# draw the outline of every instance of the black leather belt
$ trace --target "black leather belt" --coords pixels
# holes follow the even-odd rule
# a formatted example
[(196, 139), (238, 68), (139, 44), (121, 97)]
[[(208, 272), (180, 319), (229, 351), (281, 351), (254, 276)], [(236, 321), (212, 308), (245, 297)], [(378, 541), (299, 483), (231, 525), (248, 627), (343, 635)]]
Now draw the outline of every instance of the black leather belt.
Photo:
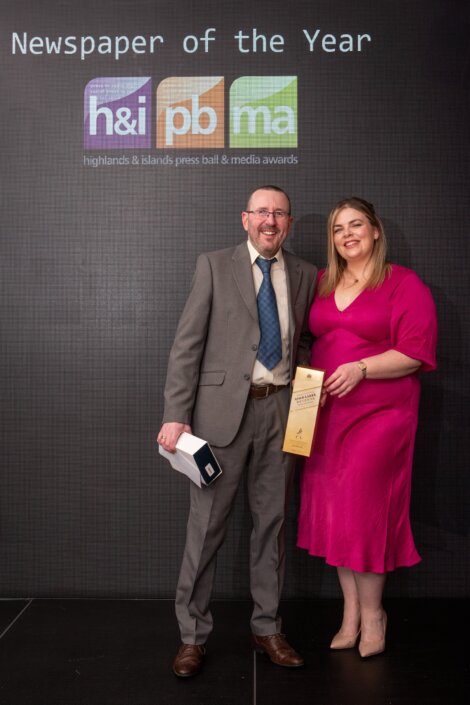
[(276, 385), (270, 384), (261, 386), (251, 385), (249, 394), (249, 398), (256, 399), (263, 399), (281, 390), (286, 388), (287, 385)]

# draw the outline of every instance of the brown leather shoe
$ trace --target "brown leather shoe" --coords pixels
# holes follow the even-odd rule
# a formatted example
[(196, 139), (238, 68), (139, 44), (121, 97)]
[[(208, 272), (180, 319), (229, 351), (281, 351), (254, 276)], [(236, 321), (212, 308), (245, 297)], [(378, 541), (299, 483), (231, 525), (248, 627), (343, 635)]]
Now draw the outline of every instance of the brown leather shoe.
[(304, 665), (304, 660), (288, 643), (283, 634), (278, 633), (267, 636), (252, 635), (253, 643), (254, 647), (257, 651), (266, 653), (272, 662), (277, 665), (287, 667), (300, 667)]
[(173, 671), (176, 676), (181, 677), (191, 677), (199, 673), (202, 667), (205, 653), (205, 649), (204, 645), (195, 645), (182, 643), (179, 649), (173, 664)]

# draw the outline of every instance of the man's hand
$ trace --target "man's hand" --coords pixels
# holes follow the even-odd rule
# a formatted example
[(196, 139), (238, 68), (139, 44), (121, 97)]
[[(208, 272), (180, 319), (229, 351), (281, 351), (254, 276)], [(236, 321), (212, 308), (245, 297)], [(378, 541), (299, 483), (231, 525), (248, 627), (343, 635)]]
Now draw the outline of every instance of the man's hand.
[(166, 451), (174, 453), (176, 449), (176, 444), (179, 437), (183, 432), (192, 433), (191, 427), (189, 425), (178, 422), (168, 422), (163, 425), (157, 436), (157, 441)]

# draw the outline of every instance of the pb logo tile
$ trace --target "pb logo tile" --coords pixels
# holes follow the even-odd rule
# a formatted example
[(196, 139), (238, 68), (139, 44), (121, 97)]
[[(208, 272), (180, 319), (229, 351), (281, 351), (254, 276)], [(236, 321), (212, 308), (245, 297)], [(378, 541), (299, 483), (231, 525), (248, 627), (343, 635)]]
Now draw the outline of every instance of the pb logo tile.
[(108, 149), (149, 148), (151, 144), (151, 77), (103, 77), (91, 80), (86, 86), (84, 96), (84, 146), (88, 149)]
[(230, 89), (230, 148), (294, 148), (298, 146), (297, 107), (297, 76), (243, 76), (233, 82)]
[(171, 77), (164, 80), (158, 86), (156, 99), (157, 111), (156, 147), (160, 149), (176, 148), (191, 149), (203, 149), (224, 147), (224, 77)]

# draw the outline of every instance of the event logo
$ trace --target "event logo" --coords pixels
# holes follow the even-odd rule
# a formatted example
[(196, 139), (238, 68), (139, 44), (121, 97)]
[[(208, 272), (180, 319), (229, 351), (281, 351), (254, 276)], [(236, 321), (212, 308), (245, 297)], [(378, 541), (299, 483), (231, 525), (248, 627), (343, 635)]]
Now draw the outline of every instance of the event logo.
[(84, 96), (84, 147), (90, 149), (150, 148), (151, 143), (151, 77), (103, 77), (91, 80), (86, 86)]
[(245, 76), (233, 81), (230, 90), (230, 147), (235, 148), (283, 148), (298, 147), (297, 112), (297, 76)]
[(197, 149), (216, 148), (224, 147), (224, 77), (171, 77), (162, 81), (158, 86), (156, 99), (157, 107), (156, 147), (161, 149), (172, 148)]
[[(202, 77), (169, 77), (160, 82), (156, 92), (156, 149), (204, 149), (225, 148), (225, 87), (224, 76), (206, 76)], [(231, 84), (229, 96), (229, 147), (234, 148), (294, 148), (298, 146), (297, 76), (242, 76)], [(91, 80), (84, 90), (84, 146), (88, 149), (109, 149), (150, 148), (152, 141), (152, 108), (151, 77), (102, 77)]]

